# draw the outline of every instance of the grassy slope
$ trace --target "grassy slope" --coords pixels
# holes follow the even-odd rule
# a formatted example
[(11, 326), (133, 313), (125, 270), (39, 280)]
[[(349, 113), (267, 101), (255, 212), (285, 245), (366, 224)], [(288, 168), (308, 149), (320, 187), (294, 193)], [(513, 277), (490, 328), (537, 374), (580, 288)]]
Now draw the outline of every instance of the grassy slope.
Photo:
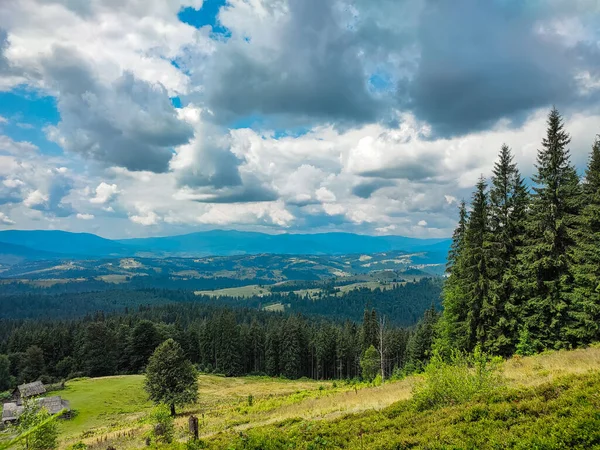
[[(265, 378), (227, 378), (204, 375), (199, 378), (200, 402), (184, 410), (177, 420), (180, 438), (184, 438), (187, 415), (194, 413), (201, 418), (203, 440), (209, 448), (256, 449), (297, 448), (301, 449), (344, 448), (501, 448), (520, 445), (524, 448), (561, 448), (560, 439), (569, 442), (561, 447), (568, 448), (578, 445), (572, 438), (583, 434), (586, 427), (596, 426), (591, 434), (600, 432), (600, 347), (568, 352), (554, 352), (527, 358), (514, 358), (503, 364), (510, 391), (491, 403), (483, 401), (420, 413), (410, 410), (409, 401), (415, 377), (377, 387), (361, 386), (357, 389), (341, 383), (335, 388), (331, 382), (300, 380), (291, 381)], [(95, 448), (104, 449), (109, 443), (119, 449), (143, 446), (142, 434), (146, 426), (139, 423), (139, 419), (150, 406), (145, 400), (141, 375), (70, 381), (64, 394), (80, 415), (61, 425), (63, 446), (81, 439)], [(253, 405), (249, 407), (247, 398), (250, 393), (254, 397)], [(546, 439), (546, 444), (535, 444), (534, 439)], [(593, 444), (588, 442), (580, 448), (592, 448)]]
[[(224, 296), (242, 297), (261, 296), (268, 296), (272, 292), (267, 288), (270, 286), (261, 287), (258, 285), (250, 285), (240, 287), (219, 289), (215, 290), (195, 291), (195, 295), (205, 295), (217, 297)], [(339, 290), (338, 296), (355, 289), (368, 288), (372, 290), (380, 288), (386, 290), (391, 289), (402, 283), (382, 283), (378, 281), (365, 281), (337, 287)], [(303, 296), (316, 296), (323, 290), (319, 288), (314, 288), (310, 289), (301, 289), (293, 291), (296, 294)]]

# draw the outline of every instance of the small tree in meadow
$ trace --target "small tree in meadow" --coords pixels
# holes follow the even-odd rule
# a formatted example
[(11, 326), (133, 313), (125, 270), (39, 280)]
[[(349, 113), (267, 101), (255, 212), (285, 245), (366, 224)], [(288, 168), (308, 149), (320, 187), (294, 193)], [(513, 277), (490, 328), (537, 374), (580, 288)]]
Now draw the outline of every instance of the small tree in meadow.
[(158, 404), (168, 405), (172, 416), (175, 416), (175, 407), (196, 402), (198, 397), (197, 378), (197, 371), (191, 362), (185, 358), (184, 352), (180, 345), (172, 339), (168, 339), (159, 346), (149, 360), (146, 370), (145, 388), (151, 400)]

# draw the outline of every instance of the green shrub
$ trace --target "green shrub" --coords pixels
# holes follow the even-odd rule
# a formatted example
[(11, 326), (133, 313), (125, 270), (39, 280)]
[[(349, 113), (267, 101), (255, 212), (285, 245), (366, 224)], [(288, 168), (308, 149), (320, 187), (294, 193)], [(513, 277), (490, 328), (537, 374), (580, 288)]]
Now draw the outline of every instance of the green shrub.
[(21, 434), (27, 437), (22, 441), (24, 449), (31, 450), (51, 450), (58, 447), (58, 426), (55, 420), (51, 420), (51, 416), (45, 408), (39, 408), (37, 401), (33, 400), (27, 402), (24, 410), (19, 419), (19, 423), (18, 428)]
[(476, 396), (490, 396), (499, 390), (504, 384), (499, 372), (500, 358), (491, 358), (477, 349), (472, 356), (458, 352), (452, 354), (449, 362), (444, 361), (439, 355), (434, 355), (425, 369), (423, 382), (415, 386), (413, 393), (413, 404), (418, 411), (463, 403), (471, 400)]
[(161, 405), (154, 408), (148, 417), (146, 422), (151, 423), (152, 427), (147, 437), (153, 442), (164, 443), (170, 443), (173, 441), (174, 433), (174, 420), (168, 407), (164, 405)]

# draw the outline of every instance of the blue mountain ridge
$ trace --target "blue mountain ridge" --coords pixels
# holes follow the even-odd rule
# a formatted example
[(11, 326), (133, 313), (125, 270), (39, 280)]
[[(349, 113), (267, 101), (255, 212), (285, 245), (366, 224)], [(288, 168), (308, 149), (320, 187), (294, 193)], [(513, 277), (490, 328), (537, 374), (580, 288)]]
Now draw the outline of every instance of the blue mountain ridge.
[(52, 230), (9, 230), (0, 232), (0, 247), (0, 254), (11, 254), (11, 251), (26, 259), (47, 259), (51, 257), (65, 257), (94, 258), (143, 255), (148, 256), (192, 256), (255, 254), (269, 253), (278, 254), (333, 255), (364, 253), (377, 253), (395, 250), (416, 253), (427, 252), (426, 259), (431, 259), (431, 263), (440, 263), (445, 261), (451, 240), (446, 238), (432, 239), (422, 239), (399, 236), (375, 236), (346, 233), (284, 234), (270, 234), (229, 230), (216, 230), (173, 236), (112, 240), (88, 233), (76, 233)]

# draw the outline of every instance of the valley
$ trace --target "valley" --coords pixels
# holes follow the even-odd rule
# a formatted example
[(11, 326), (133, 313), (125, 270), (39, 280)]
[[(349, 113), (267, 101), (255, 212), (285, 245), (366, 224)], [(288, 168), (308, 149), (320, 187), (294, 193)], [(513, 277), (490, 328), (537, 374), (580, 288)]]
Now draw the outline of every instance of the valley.
[[(394, 442), (404, 442), (414, 448), (428, 448), (434, 432), (439, 446), (456, 444), (470, 439), (479, 448), (492, 448), (517, 438), (530, 442), (553, 438), (542, 434), (542, 425), (547, 420), (554, 420), (554, 427), (582, 426), (578, 418), (590, 408), (600, 408), (598, 397), (590, 397), (578, 406), (575, 402), (576, 395), (583, 395), (587, 389), (600, 386), (600, 347), (571, 351), (550, 352), (530, 357), (510, 359), (502, 364), (501, 372), (506, 381), (508, 391), (495, 400), (483, 399), (424, 413), (411, 412), (409, 421), (404, 409), (409, 408), (414, 387), (420, 382), (421, 376), (417, 375), (379, 385), (344, 381), (284, 380), (260, 377), (229, 378), (202, 374), (198, 379), (199, 402), (186, 408), (176, 417), (176, 440), (187, 440), (187, 416), (194, 414), (200, 417), (202, 448), (270, 449), (283, 448), (282, 438), (296, 449), (321, 448), (358, 448), (387, 449), (396, 448)], [(60, 444), (63, 449), (81, 440), (92, 449), (103, 449), (109, 446), (126, 449), (141, 447), (148, 426), (143, 419), (151, 407), (142, 388), (143, 376), (131, 375), (105, 378), (70, 380), (61, 394), (78, 413), (74, 418), (60, 423)], [(467, 424), (476, 428), (487, 427), (487, 440), (474, 435), (460, 436)], [(492, 414), (510, 417), (504, 426)], [(316, 447), (310, 445), (320, 440), (329, 444)], [(545, 396), (549, 403), (544, 407), (538, 402)], [(249, 394), (253, 397), (252, 404), (247, 403)], [(600, 419), (589, 416), (590, 423)], [(269, 441), (259, 437), (271, 436)], [(365, 435), (361, 438), (361, 426)]]

